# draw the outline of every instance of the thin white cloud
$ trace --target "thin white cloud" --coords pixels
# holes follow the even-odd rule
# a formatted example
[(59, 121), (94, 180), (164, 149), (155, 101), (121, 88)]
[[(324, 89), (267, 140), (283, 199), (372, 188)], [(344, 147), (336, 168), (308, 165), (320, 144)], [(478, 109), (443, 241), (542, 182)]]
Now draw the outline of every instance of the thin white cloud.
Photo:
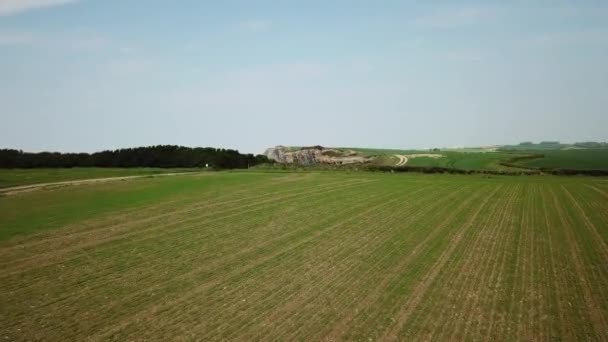
[(603, 45), (608, 44), (608, 30), (604, 29), (590, 29), (586, 30), (577, 30), (557, 32), (547, 32), (531, 36), (531, 38), (527, 41), (537, 46), (541, 46), (580, 45)]
[(58, 38), (54, 45), (61, 46), (77, 51), (97, 51), (105, 49), (110, 47), (111, 43), (110, 39), (106, 36), (93, 34), (76, 34), (59, 37)]
[(470, 62), (472, 63), (484, 61), (486, 59), (486, 55), (481, 51), (473, 49), (461, 49), (459, 50), (455, 50), (447, 51), (445, 54), (448, 60), (456, 62)]
[(117, 77), (125, 77), (145, 74), (150, 72), (157, 68), (158, 68), (158, 64), (153, 61), (149, 59), (143, 59), (135, 57), (128, 57), (124, 58), (118, 57), (116, 60), (112, 60), (105, 64), (102, 70), (112, 76)]
[(495, 14), (495, 9), (483, 7), (463, 7), (461, 8), (454, 8), (439, 10), (435, 12), (424, 15), (417, 18), (413, 21), (414, 26), (423, 28), (446, 29), (465, 27), (493, 18)]
[(75, 32), (64, 34), (37, 32), (19, 31), (6, 30), (8, 31), (0, 31), (0, 47), (14, 47), (27, 45), (34, 48), (46, 50), (69, 52), (96, 52), (112, 48), (116, 50), (121, 54), (131, 54), (134, 50), (127, 46), (123, 46), (119, 49), (109, 37), (93, 33), (81, 32)]
[(121, 46), (118, 50), (121, 54), (126, 55), (131, 55), (136, 52), (136, 49), (134, 47), (130, 46)]
[(65, 5), (73, 3), (80, 1), (81, 0), (0, 0), (0, 16), (9, 16), (32, 10)]
[(8, 46), (28, 44), (33, 41), (33, 37), (30, 33), (22, 32), (0, 32), (0, 46)]
[(262, 32), (267, 31), (271, 28), (272, 24), (268, 21), (262, 20), (248, 20), (241, 23), (240, 22), (240, 27), (248, 31), (255, 32)]

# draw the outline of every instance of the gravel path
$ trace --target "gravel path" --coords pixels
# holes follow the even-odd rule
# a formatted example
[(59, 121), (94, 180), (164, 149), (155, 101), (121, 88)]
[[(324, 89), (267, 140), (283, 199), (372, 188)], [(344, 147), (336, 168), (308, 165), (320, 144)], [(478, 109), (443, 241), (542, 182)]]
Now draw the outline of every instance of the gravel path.
[(33, 191), (41, 189), (46, 189), (67, 186), (79, 185), (115, 181), (129, 180), (132, 179), (148, 177), (172, 176), (197, 173), (195, 172), (181, 172), (177, 173), (168, 173), (154, 174), (140, 175), (128, 176), (110, 177), (78, 180), (44, 183), (35, 184), (4, 188), (0, 189), (0, 195), (11, 195), (19, 193)]
[(395, 166), (403, 166), (408, 162), (408, 158), (406, 156), (402, 155), (395, 154), (394, 156), (398, 158), (399, 160), (396, 164)]

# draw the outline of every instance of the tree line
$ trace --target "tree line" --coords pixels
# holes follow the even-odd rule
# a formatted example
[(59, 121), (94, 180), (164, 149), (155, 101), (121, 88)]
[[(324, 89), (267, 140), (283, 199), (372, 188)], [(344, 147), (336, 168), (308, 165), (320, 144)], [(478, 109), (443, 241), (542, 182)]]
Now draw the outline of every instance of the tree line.
[(34, 168), (85, 167), (144, 167), (183, 168), (209, 167), (221, 169), (245, 168), (263, 163), (269, 162), (265, 155), (241, 154), (236, 150), (206, 147), (200, 147), (194, 148), (170, 145), (159, 145), (155, 146), (107, 150), (90, 154), (86, 153), (70, 153), (48, 152), (33, 153), (10, 149), (0, 149), (0, 168)]

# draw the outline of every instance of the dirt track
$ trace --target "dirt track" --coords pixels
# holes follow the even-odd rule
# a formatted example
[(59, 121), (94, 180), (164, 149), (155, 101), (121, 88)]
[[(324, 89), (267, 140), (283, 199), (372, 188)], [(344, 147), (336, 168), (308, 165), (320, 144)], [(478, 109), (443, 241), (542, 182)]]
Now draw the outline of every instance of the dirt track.
[(89, 179), (66, 181), (26, 185), (6, 188), (0, 189), (0, 195), (13, 195), (15, 194), (43, 189), (48, 189), (66, 186), (81, 185), (85, 184), (100, 183), (115, 181), (120, 181), (146, 177), (171, 176), (189, 174), (193, 174), (193, 172), (181, 172), (179, 173), (168, 173), (156, 174), (140, 175), (128, 176), (110, 177)]
[(408, 158), (407, 157), (403, 155), (395, 154), (394, 156), (398, 158), (400, 160), (394, 165), (397, 166), (403, 166), (408, 162)]

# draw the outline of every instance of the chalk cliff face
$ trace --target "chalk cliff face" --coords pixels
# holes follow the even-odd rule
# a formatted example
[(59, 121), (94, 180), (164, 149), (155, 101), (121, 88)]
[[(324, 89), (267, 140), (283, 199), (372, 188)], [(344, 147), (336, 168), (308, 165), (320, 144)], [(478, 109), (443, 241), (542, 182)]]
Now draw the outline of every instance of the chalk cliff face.
[(355, 151), (344, 151), (335, 149), (325, 148), (321, 146), (317, 146), (300, 148), (292, 148), (281, 146), (267, 149), (264, 154), (270, 159), (280, 163), (289, 164), (312, 165), (321, 163), (324, 164), (345, 164), (364, 163), (370, 161), (371, 158), (358, 155)]

